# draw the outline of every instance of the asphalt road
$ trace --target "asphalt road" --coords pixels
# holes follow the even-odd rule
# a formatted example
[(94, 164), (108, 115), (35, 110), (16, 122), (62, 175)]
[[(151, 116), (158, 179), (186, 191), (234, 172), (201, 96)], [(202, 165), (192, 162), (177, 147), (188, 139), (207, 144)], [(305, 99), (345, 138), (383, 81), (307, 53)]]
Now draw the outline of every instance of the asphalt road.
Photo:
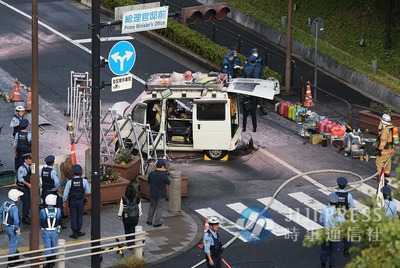
[[(182, 200), (185, 208), (193, 212), (203, 221), (203, 215), (196, 212), (213, 210), (221, 215), (222, 224), (220, 233), (224, 242), (232, 238), (235, 230), (228, 221), (235, 223), (241, 215), (232, 208), (264, 207), (262, 199), (273, 195), (277, 188), (289, 178), (301, 172), (324, 169), (350, 170), (364, 177), (372, 175), (375, 170), (373, 161), (365, 162), (344, 157), (331, 147), (326, 148), (306, 143), (304, 139), (293, 134), (300, 126), (270, 111), (268, 116), (260, 117), (257, 132), (252, 134), (258, 150), (251, 151), (238, 149), (227, 162), (211, 162), (203, 161), (201, 156), (173, 161), (173, 166), (189, 175), (188, 197)], [(276, 198), (284, 205), (283, 209), (273, 208), (268, 210), (274, 222), (298, 235), (285, 237), (273, 234), (258, 241), (245, 242), (239, 239), (226, 249), (224, 256), (232, 267), (318, 267), (319, 248), (305, 249), (301, 242), (306, 231), (318, 221), (319, 214), (316, 209), (309, 210), (306, 200), (313, 200), (313, 204), (326, 204), (326, 195), (322, 190), (335, 185), (335, 181), (339, 174), (324, 174), (297, 179), (284, 188)], [(90, 11), (74, 1), (39, 1), (39, 20), (55, 30), (40, 26), (39, 31), (39, 59), (40, 63), (39, 76), (39, 84), (40, 96), (47, 101), (54, 104), (62, 111), (66, 108), (70, 71), (84, 72), (90, 70), (90, 54), (63, 38), (60, 33), (72, 40), (90, 38), (91, 34), (87, 27), (90, 20)], [(30, 20), (0, 4), (1, 23), (7, 27), (0, 27), (1, 43), (10, 45), (0, 47), (0, 66), (23, 83), (29, 84), (31, 72), (30, 41)], [(150, 73), (178, 71), (182, 72), (187, 69), (200, 70), (198, 66), (140, 35), (133, 35), (132, 43), (138, 52), (137, 60), (132, 72), (144, 81)], [(153, 267), (190, 267), (203, 259), (203, 255), (199, 248), (195, 247), (172, 259)], [(133, 101), (143, 88), (141, 82), (134, 82), (134, 89), (111, 94), (109, 87), (101, 93), (102, 103), (105, 107), (122, 100)], [(7, 3), (30, 15), (30, 1), (15, 0)], [(347, 87), (329, 76), (321, 76), (319, 80), (321, 84), (338, 85), (340, 89)], [(107, 57), (108, 53), (115, 41), (102, 42), (101, 55)], [(309, 219), (304, 222), (298, 220), (299, 215), (290, 220), (289, 208), (298, 211)], [(102, 69), (101, 80), (110, 81), (112, 75), (108, 69)], [(103, 30), (102, 37), (120, 36), (118, 32)], [(357, 200), (367, 197), (363, 192), (355, 191), (354, 195)], [(337, 267), (343, 266), (346, 260), (340, 255)], [(297, 197), (299, 192), (305, 194), (306, 198)], [(348, 176), (350, 181), (358, 180), (353, 176)], [(90, 44), (86, 43), (82, 45), (90, 50)], [(4, 85), (14, 81), (0, 81)], [(374, 186), (373, 180), (369, 185)]]

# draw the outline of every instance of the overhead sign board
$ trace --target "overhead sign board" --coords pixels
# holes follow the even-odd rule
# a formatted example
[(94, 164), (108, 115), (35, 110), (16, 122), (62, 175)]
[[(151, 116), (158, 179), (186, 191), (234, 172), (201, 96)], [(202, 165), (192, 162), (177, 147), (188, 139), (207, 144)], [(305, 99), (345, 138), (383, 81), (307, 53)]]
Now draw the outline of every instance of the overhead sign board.
[(134, 65), (136, 58), (136, 53), (135, 49), (131, 43), (127, 41), (121, 41), (116, 43), (110, 51), (108, 58), (108, 64), (111, 71), (116, 75), (122, 75), (126, 74), (131, 70)]
[(167, 27), (168, 13), (168, 6), (164, 6), (160, 7), (150, 8), (148, 9), (136, 10), (124, 12), (122, 20), (122, 31), (121, 29), (122, 34), (159, 29), (165, 28)]
[(111, 90), (112, 92), (124, 90), (132, 88), (132, 85), (133, 75), (129, 73), (129, 74), (121, 76), (113, 77), (111, 81)]

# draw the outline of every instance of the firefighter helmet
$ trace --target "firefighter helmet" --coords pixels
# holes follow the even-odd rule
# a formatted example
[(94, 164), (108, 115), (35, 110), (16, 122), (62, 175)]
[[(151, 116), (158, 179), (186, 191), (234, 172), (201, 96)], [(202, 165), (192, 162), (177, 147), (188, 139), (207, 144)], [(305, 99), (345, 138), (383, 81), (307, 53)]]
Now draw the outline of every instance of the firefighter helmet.
[(214, 217), (210, 217), (208, 223), (211, 225), (215, 225), (219, 224), (219, 219), (218, 218), (213, 216)]
[(8, 194), (9, 199), (15, 202), (17, 201), (19, 197), (23, 195), (23, 192), (20, 191), (16, 189), (11, 189)]
[(390, 125), (392, 124), (390, 115), (386, 114), (385, 115), (384, 113), (380, 119), (382, 123), (386, 125)]

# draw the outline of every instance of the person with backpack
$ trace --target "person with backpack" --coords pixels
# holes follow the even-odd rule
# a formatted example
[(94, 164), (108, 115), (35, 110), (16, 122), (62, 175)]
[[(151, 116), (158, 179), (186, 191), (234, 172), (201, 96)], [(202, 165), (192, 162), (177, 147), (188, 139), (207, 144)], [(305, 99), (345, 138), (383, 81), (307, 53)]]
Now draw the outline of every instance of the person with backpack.
[[(141, 202), (140, 197), (137, 193), (133, 183), (131, 181), (127, 186), (125, 191), (125, 195), (121, 199), (118, 214), (118, 218), (122, 221), (124, 226), (125, 234), (130, 234), (135, 233), (135, 228), (138, 224), (139, 218), (142, 214)], [(134, 242), (129, 242), (129, 240), (134, 240), (136, 236), (132, 235), (133, 236), (126, 236), (127, 246), (131, 246), (135, 244)]]
[[(380, 122), (378, 128), (381, 131), (377, 139), (377, 151), (376, 166), (378, 174), (381, 172), (382, 167), (384, 167), (384, 177), (390, 177), (391, 167), (391, 156), (395, 149), (394, 145), (395, 145), (393, 136), (394, 128), (395, 128), (391, 121), (391, 117), (387, 114), (383, 114), (380, 119)], [(373, 178), (377, 181), (377, 176)], [(386, 162), (386, 166), (384, 166), (385, 164)]]
[[(336, 193), (338, 195), (339, 199), (338, 203), (337, 204), (337, 208), (340, 209), (344, 210), (343, 215), (350, 211), (351, 213), (354, 209), (354, 201), (352, 195), (344, 190), (348, 183), (347, 179), (343, 177), (338, 177), (337, 182), (339, 189)], [(345, 257), (349, 256), (349, 249), (351, 245), (350, 241), (345, 237), (343, 239), (344, 253)]]

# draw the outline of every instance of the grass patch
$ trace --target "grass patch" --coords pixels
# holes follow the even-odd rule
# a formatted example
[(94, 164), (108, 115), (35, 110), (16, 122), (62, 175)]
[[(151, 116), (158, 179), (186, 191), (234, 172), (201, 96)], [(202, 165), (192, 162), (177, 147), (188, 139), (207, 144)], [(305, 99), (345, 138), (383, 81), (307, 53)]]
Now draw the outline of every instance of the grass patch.
[(117, 261), (116, 264), (119, 267), (140, 268), (145, 267), (147, 264), (146, 260), (144, 258), (140, 258), (132, 254), (132, 255), (125, 257)]

